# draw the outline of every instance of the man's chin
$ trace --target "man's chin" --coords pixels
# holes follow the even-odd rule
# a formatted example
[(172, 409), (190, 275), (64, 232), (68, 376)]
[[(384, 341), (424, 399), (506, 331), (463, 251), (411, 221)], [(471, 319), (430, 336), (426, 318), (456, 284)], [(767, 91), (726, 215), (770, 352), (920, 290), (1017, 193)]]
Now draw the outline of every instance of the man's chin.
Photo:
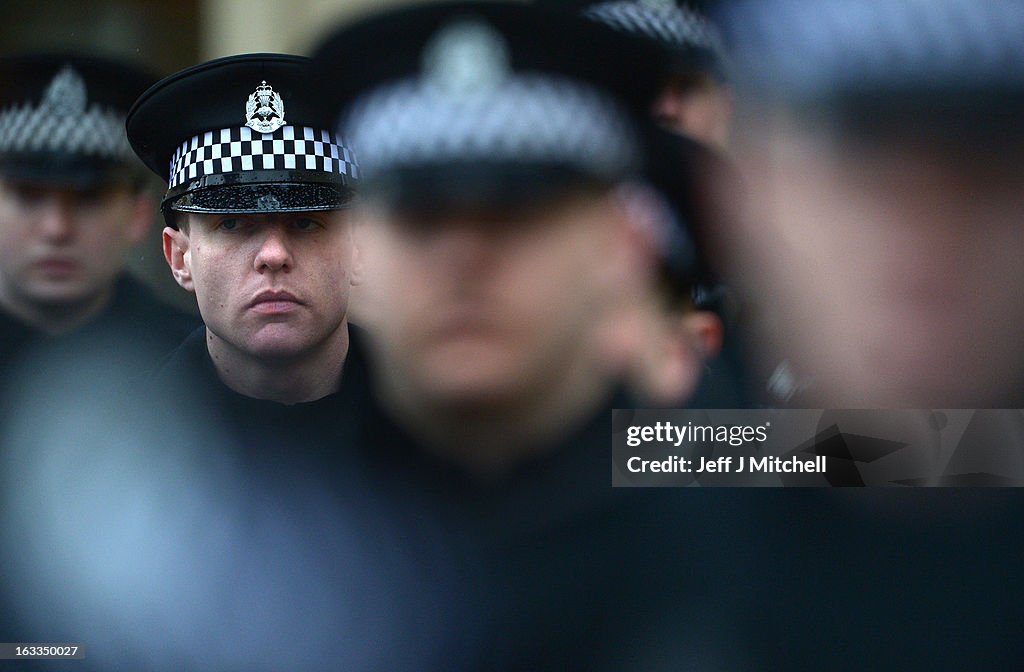
[(248, 349), (250, 355), (263, 360), (270, 361), (279, 360), (283, 361), (294, 360), (309, 351), (309, 346), (306, 342), (287, 339), (279, 340), (260, 340), (251, 344)]
[(293, 359), (300, 356), (312, 347), (312, 340), (308, 334), (302, 333), (289, 324), (278, 323), (265, 326), (250, 338), (246, 349), (250, 355), (263, 359), (271, 360), (278, 359)]
[(31, 302), (42, 308), (50, 308), (57, 309), (82, 303), (86, 303), (99, 294), (92, 288), (84, 285), (80, 279), (65, 278), (67, 279), (46, 279), (34, 282), (24, 290), (24, 296)]
[(497, 383), (493, 381), (473, 380), (443, 380), (433, 379), (422, 391), (423, 395), (430, 399), (430, 406), (453, 413), (476, 413), (496, 410), (515, 402), (517, 398), (514, 388), (505, 383)]
[(424, 363), (421, 377), (423, 390), (440, 405), (474, 407), (500, 405), (516, 398), (521, 386), (519, 382), (523, 375), (522, 366), (516, 366), (511, 352), (476, 351), (467, 350), (459, 352), (448, 352), (441, 356), (432, 357)]

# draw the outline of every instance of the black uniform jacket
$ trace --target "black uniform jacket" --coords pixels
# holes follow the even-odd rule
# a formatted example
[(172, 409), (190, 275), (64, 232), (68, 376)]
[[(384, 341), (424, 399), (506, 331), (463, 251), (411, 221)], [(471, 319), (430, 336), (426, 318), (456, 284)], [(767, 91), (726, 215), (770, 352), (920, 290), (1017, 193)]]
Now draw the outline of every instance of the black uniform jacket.
[(142, 367), (137, 373), (143, 374), (201, 323), (197, 317), (176, 309), (159, 300), (150, 289), (134, 278), (126, 275), (117, 280), (113, 297), (109, 304), (89, 322), (70, 333), (52, 338), (0, 310), (0, 371), (9, 371), (19, 357), (25, 356), (28, 350), (53, 350), (74, 354), (76, 350), (100, 356), (111, 353), (137, 353)]

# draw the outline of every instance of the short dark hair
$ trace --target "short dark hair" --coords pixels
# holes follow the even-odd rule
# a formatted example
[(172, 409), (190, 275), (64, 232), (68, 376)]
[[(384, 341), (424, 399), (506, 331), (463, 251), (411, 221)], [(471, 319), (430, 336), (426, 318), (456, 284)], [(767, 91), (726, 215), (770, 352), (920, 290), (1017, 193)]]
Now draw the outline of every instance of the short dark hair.
[(188, 228), (189, 222), (188, 213), (181, 212), (168, 208), (163, 208), (161, 211), (166, 225), (171, 228), (180, 230), (188, 234)]

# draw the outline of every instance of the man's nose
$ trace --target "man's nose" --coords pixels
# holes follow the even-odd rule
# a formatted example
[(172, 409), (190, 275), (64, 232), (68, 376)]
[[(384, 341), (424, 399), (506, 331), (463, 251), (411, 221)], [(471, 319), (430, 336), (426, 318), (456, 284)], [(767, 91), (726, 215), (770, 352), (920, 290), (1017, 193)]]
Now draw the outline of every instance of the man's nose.
[(434, 243), (434, 252), (439, 254), (451, 268), (472, 269), (492, 264), (494, 252), (499, 237), (484, 224), (468, 221), (451, 224), (438, 233)]
[(268, 226), (255, 256), (254, 265), (258, 272), (270, 271), (291, 270), (294, 262), (286, 231), (282, 227)]
[(656, 121), (664, 125), (678, 125), (682, 123), (684, 116), (684, 107), (679, 93), (669, 89), (661, 93), (654, 103), (652, 111)]
[(55, 243), (61, 243), (69, 241), (74, 237), (75, 229), (75, 218), (74, 205), (70, 199), (57, 196), (48, 197), (41, 208), (38, 224), (40, 232), (47, 241)]

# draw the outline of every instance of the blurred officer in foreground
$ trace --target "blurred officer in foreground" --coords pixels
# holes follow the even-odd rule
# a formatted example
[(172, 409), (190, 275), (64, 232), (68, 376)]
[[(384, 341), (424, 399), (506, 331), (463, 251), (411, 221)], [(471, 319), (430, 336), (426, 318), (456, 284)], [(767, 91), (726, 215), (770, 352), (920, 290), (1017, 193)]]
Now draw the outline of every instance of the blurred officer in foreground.
[(940, 408), (1020, 406), (1024, 392), (1024, 356), (1014, 336), (1024, 323), (1024, 229), (1020, 225), (1022, 189), (1019, 161), (1022, 132), (1017, 120), (1024, 87), (1024, 55), (1019, 37), (1024, 21), (1024, 6), (1016, 2), (973, 3), (947, 0), (931, 3), (829, 2), (805, 6), (795, 2), (741, 3), (724, 17), (735, 33), (743, 106), (736, 150), (751, 185), (751, 212), (731, 231), (732, 267), (761, 315), (761, 343), (773, 355), (764, 362), (776, 400), (797, 405), (856, 408), (936, 407)]
[[(622, 362), (604, 358), (603, 337), (617, 323), (618, 310), (650, 285), (646, 233), (631, 207), (647, 205), (628, 190), (638, 185), (643, 148), (628, 106), (644, 99), (651, 77), (626, 81), (632, 62), (620, 55), (601, 57), (588, 47), (575, 64), (541, 50), (562, 30), (574, 48), (585, 36), (619, 45), (610, 31), (575, 18), (501, 4), (491, 10), (469, 3), (428, 10), (411, 9), (370, 20), (332, 38), (318, 55), (319, 66), (341, 97), (342, 127), (362, 155), (368, 184), (359, 213), (359, 233), (376, 308), (371, 321), (375, 382), (382, 404), (431, 449), (471, 470), (502, 472), (529, 457), (528, 451), (557, 443), (612, 397)], [(350, 73), (342, 66), (357, 47), (394, 36), (410, 40), (410, 46), (382, 59), (374, 73)], [(612, 60), (620, 66), (606, 76), (597, 72)], [(530, 30), (543, 31), (531, 40), (519, 34)], [(460, 21), (460, 8), (475, 20)]]
[(733, 92), (727, 76), (727, 59), (723, 42), (717, 27), (699, 4), (680, 0), (575, 0), (569, 3), (556, 0), (547, 4), (565, 7), (574, 6), (587, 17), (654, 44), (667, 57), (669, 66), (660, 92), (652, 109), (658, 122), (671, 131), (686, 135), (720, 149), (728, 145), (733, 114)]
[[(450, 596), (457, 619), (435, 646), (450, 652), (443, 669), (677, 669), (683, 660), (694, 669), (718, 669), (728, 631), (715, 616), (728, 599), (703, 590), (728, 563), (701, 566), (700, 559), (713, 541), (700, 514), (681, 524), (682, 509), (637, 492), (610, 488), (611, 408), (631, 404), (623, 391), (627, 358), (616, 352), (621, 335), (635, 327), (636, 305), (652, 292), (651, 241), (667, 238), (664, 219), (655, 214), (656, 194), (638, 179), (643, 154), (637, 120), (645, 118), (660, 81), (645, 66), (647, 55), (623, 47), (625, 37), (572, 14), (551, 14), (525, 4), (462, 2), (403, 9), (376, 16), (332, 35), (314, 56), (320, 80), (336, 95), (341, 127), (361, 157), (364, 179), (357, 234), (367, 267), (369, 371), (376, 404), (359, 421), (355, 445), (369, 474), (417, 517), (406, 538), (417, 542), (417, 528), (434, 522), (436, 534), (418, 541), (425, 548), (448, 548), (446, 565), (460, 578)], [(699, 374), (699, 357), (690, 351), (684, 378), (693, 387)], [(701, 582), (690, 581), (695, 565), (709, 572)], [(373, 70), (352, 66), (372, 61)]]
[[(925, 2), (756, 0), (729, 3), (721, 25), (735, 35), (739, 113), (734, 148), (750, 184), (752, 211), (732, 242), (749, 296), (759, 306), (765, 333), (776, 357), (767, 362), (769, 370), (785, 357), (772, 380), (777, 403), (838, 409), (823, 415), (820, 429), (835, 436), (857, 480), (893, 456), (938, 454), (937, 446), (980, 429), (989, 433), (973, 445), (994, 448), (1020, 462), (1021, 413), (1006, 413), (1007, 431), (1001, 439), (994, 422), (956, 430), (927, 409), (883, 416), (887, 422), (908, 419), (893, 442), (874, 442), (863, 415), (846, 409), (923, 409), (1020, 405), (1024, 363), (1016, 335), (1024, 322), (1020, 160), (1024, 8), (1020, 2), (939, 0)], [(767, 492), (748, 518), (760, 530), (750, 550), (749, 635), (740, 642), (753, 647), (767, 670), (998, 669), (1019, 665), (1024, 644), (1012, 624), (1024, 619), (1024, 575), (1018, 570), (1024, 547), (1024, 500), (1019, 489), (890, 490)], [(943, 483), (985, 483), (982, 455), (960, 455), (939, 467)]]
[(132, 154), (124, 132), (124, 117), (132, 101), (153, 81), (149, 75), (134, 66), (118, 61), (69, 54), (41, 54), (0, 58), (0, 370), (28, 346), (56, 337), (85, 349), (95, 338), (97, 347), (118, 343), (118, 348), (151, 349), (150, 362), (171, 348), (196, 322), (159, 302), (153, 294), (125, 272), (125, 258), (129, 248), (142, 240), (152, 221), (153, 205), (146, 189), (145, 171)]

